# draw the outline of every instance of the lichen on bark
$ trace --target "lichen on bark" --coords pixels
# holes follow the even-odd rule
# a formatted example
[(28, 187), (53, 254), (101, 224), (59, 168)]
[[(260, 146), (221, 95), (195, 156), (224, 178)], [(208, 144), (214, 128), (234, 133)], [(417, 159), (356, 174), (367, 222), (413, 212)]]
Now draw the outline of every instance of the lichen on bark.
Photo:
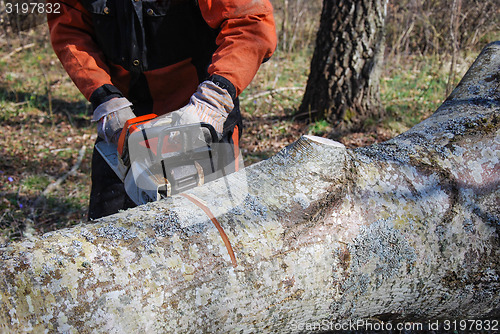
[(500, 105), (500, 42), (486, 47), (457, 88), (435, 114), (409, 131), (387, 142), (354, 150), (347, 150), (341, 144), (321, 138), (305, 136), (272, 158), (204, 186), (191, 190), (189, 194), (211, 209), (227, 235), (236, 256), (237, 266), (233, 267), (227, 248), (218, 231), (203, 210), (187, 198), (179, 196), (145, 205), (95, 221), (7, 245), (0, 249), (0, 331), (5, 332), (191, 333), (220, 332), (263, 333), (300, 331), (296, 325), (362, 319), (474, 319), (497, 316), (500, 311), (500, 220), (500, 130), (498, 124)]

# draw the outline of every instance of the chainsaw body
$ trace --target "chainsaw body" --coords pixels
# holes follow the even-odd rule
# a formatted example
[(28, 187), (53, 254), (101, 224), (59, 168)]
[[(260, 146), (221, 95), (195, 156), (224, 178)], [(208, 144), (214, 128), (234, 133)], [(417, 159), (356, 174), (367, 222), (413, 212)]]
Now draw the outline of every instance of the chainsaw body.
[(150, 120), (157, 116), (152, 114), (129, 120), (122, 131), (118, 144), (102, 142), (96, 143), (96, 148), (101, 155), (124, 184), (125, 190), (130, 198), (138, 205), (168, 197), (194, 187), (199, 186), (220, 176), (223, 171), (219, 167), (218, 137), (213, 127), (205, 123), (175, 126), (168, 124), (160, 124), (152, 125)]

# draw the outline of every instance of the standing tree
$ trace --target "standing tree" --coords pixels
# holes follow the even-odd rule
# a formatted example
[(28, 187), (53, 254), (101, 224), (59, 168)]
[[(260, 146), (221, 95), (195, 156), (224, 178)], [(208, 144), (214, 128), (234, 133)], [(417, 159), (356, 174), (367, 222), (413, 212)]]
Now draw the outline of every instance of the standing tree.
[(315, 119), (325, 119), (335, 126), (335, 130), (354, 130), (362, 127), (367, 119), (380, 117), (384, 111), (381, 107), (379, 87), (380, 67), (384, 49), (384, 30), (387, 4), (388, 0), (324, 0), (319, 30), (317, 35), (316, 44), (305, 94), (299, 110), (299, 115), (306, 115)]

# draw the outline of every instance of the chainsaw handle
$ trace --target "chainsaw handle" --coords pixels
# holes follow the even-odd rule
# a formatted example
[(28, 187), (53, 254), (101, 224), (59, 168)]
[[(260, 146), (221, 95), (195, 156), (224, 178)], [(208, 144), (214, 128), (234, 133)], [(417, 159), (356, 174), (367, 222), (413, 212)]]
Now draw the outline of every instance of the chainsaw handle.
[(200, 125), (202, 127), (204, 127), (208, 129), (212, 138), (210, 139), (212, 139), (211, 143), (217, 143), (218, 141), (218, 137), (217, 133), (215, 129), (211, 124), (203, 122), (201, 122)]
[(211, 136), (212, 142), (210, 143), (218, 143), (218, 136), (216, 131), (213, 126), (209, 124), (204, 122), (199, 122), (201, 123), (196, 123), (192, 124), (182, 125), (161, 129), (161, 130), (158, 136), (159, 139), (157, 145), (157, 159), (161, 159), (163, 158), (161, 153), (162, 151), (165, 139), (167, 137), (173, 132), (178, 131), (182, 134), (190, 131), (200, 129), (200, 127), (208, 129)]

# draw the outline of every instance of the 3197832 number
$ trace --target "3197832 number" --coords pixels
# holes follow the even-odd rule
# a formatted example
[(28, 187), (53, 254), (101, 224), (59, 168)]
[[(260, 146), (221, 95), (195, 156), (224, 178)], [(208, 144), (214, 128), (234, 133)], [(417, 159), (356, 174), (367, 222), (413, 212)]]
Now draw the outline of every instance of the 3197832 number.
[(455, 320), (451, 321), (445, 319), (443, 329), (446, 331), (499, 331), (499, 320)]
[(42, 14), (53, 13), (57, 14), (61, 13), (61, 3), (41, 3), (31, 2), (29, 3), (5, 3), (5, 10), (7, 14), (13, 14), (11, 13), (18, 14), (37, 14), (35, 13)]

